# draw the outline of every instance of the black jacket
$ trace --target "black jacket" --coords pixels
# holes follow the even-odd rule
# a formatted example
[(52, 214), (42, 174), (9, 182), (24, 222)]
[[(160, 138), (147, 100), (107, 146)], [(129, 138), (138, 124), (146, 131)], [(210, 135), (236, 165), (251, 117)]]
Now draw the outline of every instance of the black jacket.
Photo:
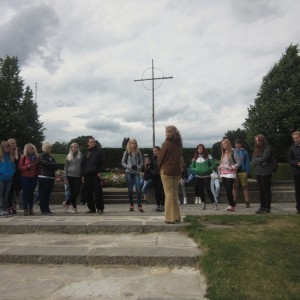
[(45, 176), (47, 177), (51, 177), (55, 178), (55, 171), (57, 168), (58, 167), (55, 160), (51, 155), (47, 153), (43, 153), (40, 157), (39, 166), (39, 175)]
[(91, 147), (93, 148), (88, 149), (84, 154), (81, 161), (81, 177), (88, 176), (92, 176), (97, 175), (97, 174), (102, 172), (104, 168), (104, 160), (103, 155), (101, 150), (96, 147)]
[(300, 146), (295, 144), (291, 146), (288, 152), (288, 163), (291, 165), (292, 169), (292, 174), (295, 175), (300, 175), (300, 167), (297, 165), (300, 160)]

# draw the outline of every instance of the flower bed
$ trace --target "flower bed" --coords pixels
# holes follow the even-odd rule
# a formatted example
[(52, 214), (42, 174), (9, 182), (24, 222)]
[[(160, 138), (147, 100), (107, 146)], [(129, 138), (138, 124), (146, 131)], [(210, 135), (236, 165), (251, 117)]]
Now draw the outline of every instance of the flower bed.
[[(111, 172), (107, 172), (103, 173), (101, 178), (102, 180), (102, 186), (105, 187), (127, 187), (125, 176), (126, 175), (122, 172), (118, 172), (112, 171)], [(62, 170), (57, 170), (55, 174), (55, 179), (57, 183), (63, 183), (64, 181), (64, 171)]]

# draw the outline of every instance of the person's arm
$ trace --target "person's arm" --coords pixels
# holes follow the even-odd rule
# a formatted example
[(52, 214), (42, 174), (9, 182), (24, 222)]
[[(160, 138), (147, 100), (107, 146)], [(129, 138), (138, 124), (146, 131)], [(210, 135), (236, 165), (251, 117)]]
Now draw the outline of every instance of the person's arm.
[(129, 155), (127, 151), (126, 150), (123, 154), (121, 163), (124, 169), (125, 167), (125, 169), (129, 168), (129, 165), (127, 164), (128, 160), (128, 157)]
[(254, 162), (252, 163), (258, 164), (262, 164), (266, 162), (270, 161), (271, 157), (271, 151), (272, 151), (270, 147), (266, 147), (264, 150), (263, 155), (261, 157), (253, 156), (252, 161)]

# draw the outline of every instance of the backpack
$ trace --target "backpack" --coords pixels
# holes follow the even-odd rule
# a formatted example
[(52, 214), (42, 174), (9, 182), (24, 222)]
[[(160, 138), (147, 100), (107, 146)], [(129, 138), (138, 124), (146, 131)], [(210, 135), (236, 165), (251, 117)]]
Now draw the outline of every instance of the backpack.
[(272, 171), (275, 172), (277, 171), (278, 167), (278, 162), (276, 157), (272, 149), (271, 151), (271, 159)]

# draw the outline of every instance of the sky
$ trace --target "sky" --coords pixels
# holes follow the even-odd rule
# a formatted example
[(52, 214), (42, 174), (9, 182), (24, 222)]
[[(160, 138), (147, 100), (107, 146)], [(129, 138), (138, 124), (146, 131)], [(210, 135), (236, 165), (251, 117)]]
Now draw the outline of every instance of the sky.
[(165, 138), (165, 128), (169, 125), (175, 125), (181, 133), (184, 147), (196, 147), (200, 142), (208, 147), (219, 141), (228, 130), (243, 129), (243, 124), (248, 115), (248, 108), (253, 104), (263, 78), (280, 58), (290, 44), (299, 44), (300, 36), (299, 17), (300, 1), (292, 0), (119, 0), (0, 0), (0, 57), (18, 56), (21, 71), (20, 75), (31, 88), (37, 101), (40, 118), (46, 129), (44, 133), (48, 142), (67, 142), (81, 135), (92, 135), (105, 147), (121, 147), (124, 137), (136, 138), (140, 147), (152, 147), (152, 81), (133, 81), (152, 78), (152, 59), (154, 66), (154, 77), (174, 77), (169, 79), (154, 81), (155, 145), (161, 145)]

